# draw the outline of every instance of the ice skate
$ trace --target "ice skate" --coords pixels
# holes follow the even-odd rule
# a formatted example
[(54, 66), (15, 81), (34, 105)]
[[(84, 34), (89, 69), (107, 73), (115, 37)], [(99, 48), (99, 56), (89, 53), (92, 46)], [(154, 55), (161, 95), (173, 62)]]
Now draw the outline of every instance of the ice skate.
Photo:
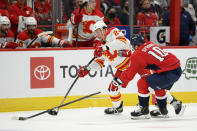
[(159, 108), (151, 111), (150, 112), (150, 116), (153, 118), (169, 118), (168, 111), (166, 107), (158, 109), (160, 108), (157, 106)]
[(115, 108), (116, 107), (108, 108), (104, 110), (105, 114), (118, 114), (123, 112), (123, 101), (121, 101), (121, 103), (119, 107)]
[(182, 116), (184, 113), (186, 106), (181, 104), (183, 103), (182, 102), (178, 100), (173, 100), (171, 104), (174, 108), (176, 115), (178, 115)]
[(149, 113), (149, 107), (147, 106), (145, 107), (139, 106), (139, 109), (132, 112), (131, 113), (131, 119), (137, 120), (138, 119), (149, 119), (150, 118)]

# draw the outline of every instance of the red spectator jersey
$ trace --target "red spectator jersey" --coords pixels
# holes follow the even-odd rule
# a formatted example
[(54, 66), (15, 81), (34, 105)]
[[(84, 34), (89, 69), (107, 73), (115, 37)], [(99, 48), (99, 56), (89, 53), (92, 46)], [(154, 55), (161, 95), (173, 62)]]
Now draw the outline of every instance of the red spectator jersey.
[(30, 17), (31, 15), (33, 18), (34, 14), (33, 11), (31, 7), (25, 5), (24, 8), (20, 7), (18, 3), (14, 4), (10, 6), (8, 12), (9, 10), (10, 15), (10, 19), (12, 24), (11, 29), (14, 33), (17, 33), (18, 23), (19, 21), (18, 16)]
[(0, 9), (0, 16), (7, 16), (9, 19), (9, 12), (8, 11), (4, 9)]
[(35, 9), (35, 10), (37, 14), (37, 15), (39, 18), (39, 20), (46, 20), (51, 19), (51, 6), (47, 0), (46, 0), (44, 5), (38, 0), (35, 2), (35, 7), (34, 5)]
[(7, 7), (8, 7), (8, 0), (0, 0), (0, 8), (3, 9)]
[(120, 77), (121, 80), (126, 83), (133, 79), (136, 74), (137, 73), (141, 74), (144, 68), (145, 69), (152, 69), (154, 72), (159, 73), (175, 69), (179, 67), (180, 66), (180, 62), (178, 58), (174, 55), (172, 53), (166, 52), (156, 45), (151, 42), (147, 42), (139, 47), (131, 56), (130, 59), (130, 64), (128, 68), (124, 71)]
[(116, 16), (113, 20), (113, 22), (109, 21), (109, 19), (108, 18), (104, 18), (104, 22), (109, 26), (121, 25), (119, 20)]
[(157, 24), (158, 19), (157, 15), (152, 12), (147, 13), (139, 12), (137, 15), (136, 20), (137, 18), (137, 25), (152, 26), (156, 26)]

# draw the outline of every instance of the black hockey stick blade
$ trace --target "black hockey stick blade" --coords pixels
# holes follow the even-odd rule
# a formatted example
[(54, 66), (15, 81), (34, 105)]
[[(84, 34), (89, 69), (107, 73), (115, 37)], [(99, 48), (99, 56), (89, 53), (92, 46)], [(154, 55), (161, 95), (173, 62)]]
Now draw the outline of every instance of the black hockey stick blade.
[(51, 111), (52, 110), (56, 110), (54, 109), (59, 108), (65, 106), (66, 106), (79, 101), (87, 98), (101, 93), (102, 92), (98, 92), (91, 94), (80, 98), (69, 102), (56, 107), (46, 110), (41, 112), (28, 117), (12, 117), (13, 120), (21, 120), (22, 121), (27, 120), (31, 118), (34, 118), (35, 117), (43, 114)]

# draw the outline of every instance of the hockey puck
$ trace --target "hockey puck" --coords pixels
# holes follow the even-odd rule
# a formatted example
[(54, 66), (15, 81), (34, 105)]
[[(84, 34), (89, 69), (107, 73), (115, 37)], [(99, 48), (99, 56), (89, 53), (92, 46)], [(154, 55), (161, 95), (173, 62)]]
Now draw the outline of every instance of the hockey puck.
[(57, 115), (59, 113), (55, 110), (50, 110), (49, 109), (48, 114), (53, 115)]

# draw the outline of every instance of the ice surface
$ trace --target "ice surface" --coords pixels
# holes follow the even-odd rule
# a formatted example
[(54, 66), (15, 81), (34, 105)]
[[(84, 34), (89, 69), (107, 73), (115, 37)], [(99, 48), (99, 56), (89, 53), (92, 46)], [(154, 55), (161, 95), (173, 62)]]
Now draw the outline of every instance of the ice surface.
[[(130, 119), (130, 113), (135, 107), (124, 107), (123, 113), (118, 115), (105, 115), (102, 111), (106, 108), (92, 108), (70, 109), (60, 110), (58, 116), (52, 116), (47, 113), (27, 120), (26, 121), (12, 120), (11, 117), (18, 116), (27, 117), (36, 114), (42, 111), (34, 111), (18, 112), (0, 113), (0, 131), (197, 131), (197, 104), (186, 104), (187, 106), (184, 115), (180, 117), (180, 116), (175, 115), (174, 109), (169, 105), (168, 107), (170, 118), (153, 118), (146, 120), (134, 120)], [(152, 109), (155, 107), (151, 106), (150, 108)]]

